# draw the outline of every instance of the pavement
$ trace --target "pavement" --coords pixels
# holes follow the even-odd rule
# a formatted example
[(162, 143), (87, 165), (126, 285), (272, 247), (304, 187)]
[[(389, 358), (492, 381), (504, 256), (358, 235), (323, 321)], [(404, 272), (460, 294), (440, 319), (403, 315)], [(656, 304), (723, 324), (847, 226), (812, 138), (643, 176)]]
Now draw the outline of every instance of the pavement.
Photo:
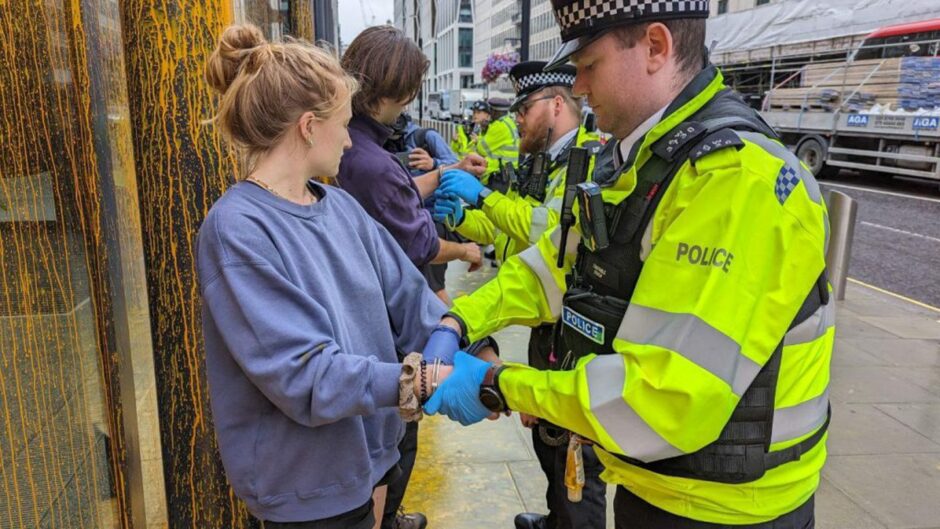
[[(836, 342), (831, 371), (831, 394), (833, 415), (828, 442), (829, 456), (817, 494), (816, 527), (820, 529), (916, 528), (940, 529), (940, 312), (849, 282), (845, 301), (838, 302)], [(546, 483), (531, 446), (529, 434), (515, 413), (511, 418), (489, 421), (465, 428), (442, 417), (427, 417), (422, 421), (418, 461), (405, 501), (406, 510), (424, 512), (429, 518), (429, 529), (513, 529), (513, 517), (520, 512), (546, 512), (544, 497)], [(495, 274), (495, 268), (467, 274), (464, 264), (451, 264), (448, 273), (448, 291), (453, 295), (470, 292)], [(504, 359), (525, 362), (528, 328), (510, 327), (497, 334)], [(608, 528), (613, 528), (613, 518), (608, 505)], [(614, 497), (608, 488), (608, 504)]]

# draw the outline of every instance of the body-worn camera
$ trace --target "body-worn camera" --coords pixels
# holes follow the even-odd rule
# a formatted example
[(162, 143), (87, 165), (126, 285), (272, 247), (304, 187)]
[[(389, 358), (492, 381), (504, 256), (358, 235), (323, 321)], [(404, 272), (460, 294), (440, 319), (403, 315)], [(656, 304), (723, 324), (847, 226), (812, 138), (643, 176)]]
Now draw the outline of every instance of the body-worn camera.
[(609, 246), (609, 239), (604, 204), (600, 187), (595, 182), (585, 182), (577, 185), (577, 195), (580, 208), (579, 215), (582, 234), (582, 241), (587, 249), (593, 252), (605, 249)]

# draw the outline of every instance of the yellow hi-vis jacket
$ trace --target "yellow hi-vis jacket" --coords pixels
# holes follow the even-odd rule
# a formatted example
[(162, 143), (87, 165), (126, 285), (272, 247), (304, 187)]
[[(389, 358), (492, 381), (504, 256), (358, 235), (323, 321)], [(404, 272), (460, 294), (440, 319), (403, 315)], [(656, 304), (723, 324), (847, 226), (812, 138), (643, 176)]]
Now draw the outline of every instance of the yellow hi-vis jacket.
[[(603, 480), (622, 485), (654, 506), (684, 517), (719, 524), (753, 524), (771, 520), (800, 506), (815, 492), (826, 456), (825, 438), (797, 460), (768, 470), (763, 477), (745, 484), (730, 484), (661, 475), (635, 466), (611, 455), (622, 454), (645, 462), (694, 452), (716, 440), (750, 381), (783, 339), (784, 343), (775, 396), (771, 451), (791, 446), (813, 434), (825, 422), (834, 332), (834, 302), (823, 306), (801, 326), (786, 330), (823, 269), (829, 222), (820, 191), (810, 172), (781, 144), (756, 133), (736, 132), (744, 146), (723, 149), (682, 165), (654, 213), (645, 236), (642, 271), (613, 345), (617, 354), (587, 356), (572, 371), (540, 371), (514, 363), (500, 375), (500, 387), (511, 409), (541, 417), (599, 443), (598, 454), (605, 466)], [(581, 232), (576, 225), (566, 243), (564, 269), (556, 268), (560, 228), (549, 231), (535, 245), (506, 261), (494, 278), (472, 294), (456, 299), (453, 313), (462, 319), (473, 341), (511, 324), (538, 325), (559, 319), (566, 274), (574, 263)], [(709, 102), (723, 87), (722, 75), (714, 68), (699, 75), (670, 108), (675, 108), (643, 137), (632, 167), (621, 173), (610, 187), (602, 188), (605, 202), (618, 204), (635, 189), (638, 168), (651, 158), (650, 146)], [(681, 249), (694, 247), (724, 257), (706, 265)]]
[[(463, 221), (455, 230), (466, 238), (483, 245), (494, 244), (497, 259), (503, 262), (509, 257), (536, 243), (545, 231), (558, 224), (564, 193), (567, 163), (553, 169), (547, 179), (545, 200), (540, 203), (535, 198), (527, 196), (523, 197), (513, 190), (503, 193), (494, 190), (484, 200), (481, 209), (466, 210)], [(589, 142), (597, 142), (597, 136), (586, 132), (583, 127), (578, 130), (575, 145), (580, 147)], [(592, 155), (588, 171), (590, 175), (594, 160)]]
[(458, 159), (465, 157), (468, 154), (470, 146), (470, 140), (466, 133), (464, 125), (458, 124), (451, 140), (450, 145), (451, 150), (454, 152)]
[(470, 150), (486, 158), (487, 167), (483, 178), (484, 184), (488, 181), (489, 175), (500, 170), (500, 161), (504, 165), (509, 164), (518, 167), (519, 143), (519, 135), (517, 127), (512, 117), (508, 114), (489, 124), (485, 132), (479, 135), (475, 141), (471, 143)]

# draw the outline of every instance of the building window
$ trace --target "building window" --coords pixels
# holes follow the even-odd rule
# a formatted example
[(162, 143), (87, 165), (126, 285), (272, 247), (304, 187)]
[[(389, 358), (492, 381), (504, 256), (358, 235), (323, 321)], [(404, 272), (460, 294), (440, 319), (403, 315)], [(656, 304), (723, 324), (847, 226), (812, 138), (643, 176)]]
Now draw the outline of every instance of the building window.
[(756, 5), (758, 6), (768, 4), (770, 3), (770, 0), (756, 0)]
[(473, 30), (470, 28), (459, 28), (458, 41), (458, 46), (459, 68), (472, 67), (473, 51)]
[(460, 0), (459, 15), (458, 22), (472, 22), (472, 9), (470, 0)]
[(723, 14), (727, 12), (728, 4), (728, 0), (719, 0), (718, 3), (717, 13), (719, 14)]
[(460, 80), (461, 78), (461, 88), (472, 88), (473, 82), (473, 75), (461, 75)]

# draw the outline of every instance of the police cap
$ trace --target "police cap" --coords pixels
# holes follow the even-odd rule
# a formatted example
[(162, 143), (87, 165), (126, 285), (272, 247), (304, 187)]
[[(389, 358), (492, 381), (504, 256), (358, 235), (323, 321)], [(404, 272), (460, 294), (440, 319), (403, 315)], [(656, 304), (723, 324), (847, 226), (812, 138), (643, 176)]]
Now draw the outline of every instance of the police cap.
[(483, 100), (478, 100), (472, 103), (470, 108), (472, 112), (480, 111), (490, 113), (492, 113), (492, 110), (487, 102)]
[(571, 89), (575, 79), (576, 69), (570, 65), (564, 65), (554, 71), (548, 72), (543, 71), (547, 63), (543, 61), (528, 61), (514, 65), (508, 74), (517, 94), (517, 96), (509, 109), (515, 113), (530, 95), (544, 88), (552, 86), (561, 86)]
[(487, 100), (487, 103), (492, 110), (495, 111), (504, 112), (508, 111), (511, 104), (509, 100), (504, 98), (496, 97), (492, 97)]
[(589, 44), (614, 27), (628, 24), (684, 18), (707, 18), (709, 14), (709, 0), (552, 0), (552, 8), (561, 33), (562, 45), (549, 62), (546, 70), (553, 70), (566, 62), (571, 55)]

